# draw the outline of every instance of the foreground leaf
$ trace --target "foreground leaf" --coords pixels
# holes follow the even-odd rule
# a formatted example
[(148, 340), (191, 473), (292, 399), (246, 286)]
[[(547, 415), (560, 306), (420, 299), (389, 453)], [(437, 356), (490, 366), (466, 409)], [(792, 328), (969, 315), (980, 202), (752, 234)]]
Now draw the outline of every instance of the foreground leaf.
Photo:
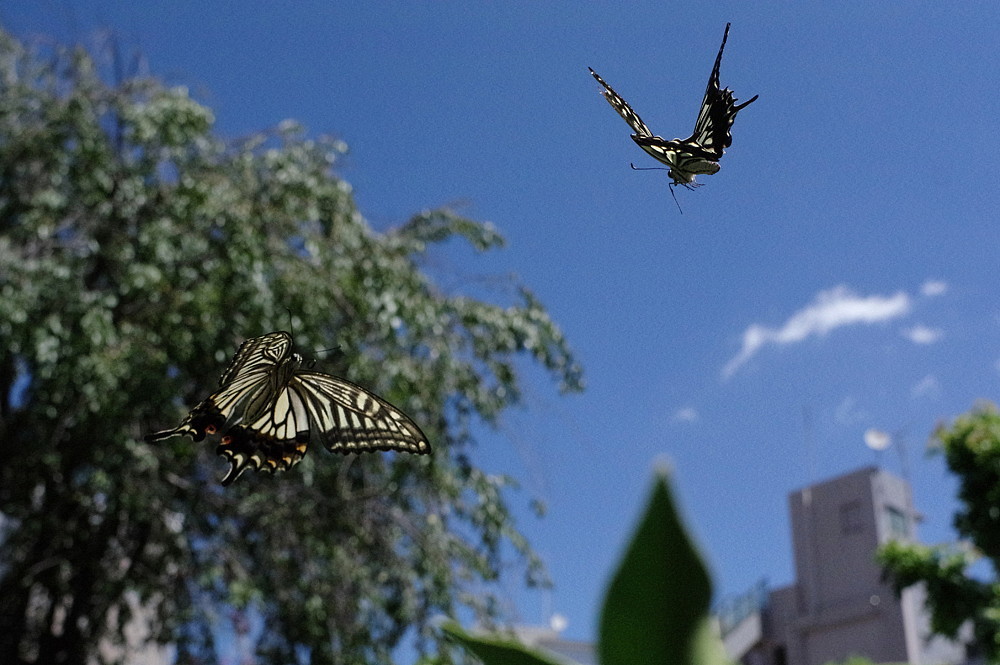
[(448, 622), (441, 627), (446, 634), (487, 665), (564, 665), (565, 661), (541, 652), (522, 644), (511, 637), (497, 635), (483, 636), (473, 636), (460, 627), (456, 622)]
[(711, 594), (711, 583), (701, 559), (686, 533), (675, 508), (665, 476), (661, 474), (655, 480), (647, 509), (618, 569), (609, 586), (600, 622), (599, 654), (602, 665), (662, 665), (666, 663), (716, 663), (721, 655), (719, 651), (705, 645), (714, 635), (704, 636)]

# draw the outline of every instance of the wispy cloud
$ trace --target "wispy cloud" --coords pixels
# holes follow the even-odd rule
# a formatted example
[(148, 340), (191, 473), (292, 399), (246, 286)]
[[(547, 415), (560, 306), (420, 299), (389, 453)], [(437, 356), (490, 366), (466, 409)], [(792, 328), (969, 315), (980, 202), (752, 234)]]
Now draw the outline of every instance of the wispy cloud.
[(680, 408), (674, 412), (672, 420), (675, 422), (686, 423), (692, 423), (698, 421), (700, 416), (696, 409), (693, 407), (688, 406)]
[(914, 385), (911, 389), (911, 397), (915, 399), (923, 397), (935, 398), (940, 395), (940, 386), (938, 381), (934, 375), (928, 374)]
[(928, 279), (922, 284), (920, 291), (923, 296), (932, 297), (942, 295), (948, 291), (948, 284), (941, 280)]
[(849, 395), (842, 400), (835, 410), (834, 416), (835, 422), (841, 425), (849, 426), (863, 422), (868, 419), (867, 413), (858, 407), (857, 401), (854, 397)]
[(754, 323), (744, 331), (741, 351), (725, 365), (722, 372), (723, 378), (729, 378), (767, 344), (784, 345), (800, 342), (811, 336), (824, 335), (834, 329), (852, 324), (870, 324), (887, 321), (906, 315), (911, 309), (911, 298), (903, 291), (890, 296), (858, 296), (845, 286), (841, 285), (819, 293), (812, 303), (792, 315), (781, 327), (773, 328)]
[(943, 336), (943, 331), (918, 324), (912, 327), (902, 330), (901, 334), (915, 344), (924, 345), (928, 345), (939, 341)]

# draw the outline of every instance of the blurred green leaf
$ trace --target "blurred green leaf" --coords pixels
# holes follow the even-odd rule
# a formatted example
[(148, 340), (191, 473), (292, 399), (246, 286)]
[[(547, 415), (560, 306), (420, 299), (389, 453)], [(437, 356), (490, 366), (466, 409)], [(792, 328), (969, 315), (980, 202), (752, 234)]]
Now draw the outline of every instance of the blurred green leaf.
[(494, 635), (482, 636), (475, 636), (467, 632), (458, 624), (452, 621), (441, 625), (443, 632), (481, 660), (486, 665), (564, 665), (566, 661), (526, 646), (522, 644), (512, 637)]
[(690, 665), (731, 665), (732, 661), (728, 657), (718, 631), (717, 625), (714, 619), (708, 616), (704, 616), (699, 623), (693, 638)]
[(608, 589), (600, 620), (599, 654), (602, 665), (662, 665), (666, 663), (706, 665), (717, 662), (707, 642), (703, 627), (707, 619), (711, 595), (711, 582), (701, 559), (681, 523), (665, 475), (655, 477), (647, 508)]

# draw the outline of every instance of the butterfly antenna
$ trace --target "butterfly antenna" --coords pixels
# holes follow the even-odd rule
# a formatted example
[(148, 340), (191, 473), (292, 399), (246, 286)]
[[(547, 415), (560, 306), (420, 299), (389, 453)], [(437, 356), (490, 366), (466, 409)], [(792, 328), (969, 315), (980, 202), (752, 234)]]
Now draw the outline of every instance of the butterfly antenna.
[(630, 163), (630, 167), (634, 170), (670, 170), (669, 168), (663, 167), (635, 167), (634, 163)]
[[(674, 189), (675, 183), (669, 183), (669, 188), (673, 199), (681, 215), (683, 215), (683, 211), (676, 197)], [(633, 170), (671, 170), (664, 167), (637, 167), (632, 163), (629, 164)]]
[(669, 183), (669, 187), (672, 197), (675, 202), (680, 213), (683, 215), (683, 211), (676, 197), (674, 189), (674, 183)]

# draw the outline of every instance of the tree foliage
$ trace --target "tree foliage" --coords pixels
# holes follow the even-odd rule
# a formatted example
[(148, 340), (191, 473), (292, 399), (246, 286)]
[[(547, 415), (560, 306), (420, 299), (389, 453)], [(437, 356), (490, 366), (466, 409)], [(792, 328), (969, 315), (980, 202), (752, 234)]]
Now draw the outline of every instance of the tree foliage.
[[(213, 115), (182, 88), (166, 88), (150, 78), (128, 77), (109, 84), (95, 60), (82, 50), (32, 50), (0, 32), (0, 515), (0, 663), (50, 663), (105, 659), (94, 649), (101, 640), (116, 642), (135, 607), (143, 607), (156, 641), (176, 643), (179, 663), (212, 660), (211, 622), (221, 603), (255, 607), (265, 621), (258, 653), (264, 662), (294, 662), (306, 652), (313, 663), (384, 662), (410, 625), (419, 627), (418, 648), (432, 653), (438, 644), (427, 618), (465, 607), (486, 615), (493, 609), (488, 584), (499, 576), (501, 554), (517, 553), (531, 584), (545, 578), (539, 562), (513, 523), (504, 492), (511, 480), (478, 470), (468, 459), (474, 422), (494, 423), (504, 409), (518, 402), (520, 357), (542, 364), (566, 391), (582, 388), (581, 372), (557, 326), (529, 290), (515, 287), (505, 303), (492, 304), (438, 286), (422, 260), (431, 246), (460, 237), (480, 251), (502, 246), (503, 238), (491, 227), (440, 209), (421, 213), (393, 230), (375, 232), (356, 208), (349, 186), (334, 171), (345, 146), (333, 140), (309, 140), (294, 123), (232, 144), (213, 135)], [(250, 473), (224, 492), (217, 482), (223, 465), (206, 444), (177, 439), (152, 447), (140, 438), (153, 428), (176, 425), (186, 409), (209, 393), (241, 339), (291, 326), (300, 349), (341, 349), (336, 363), (320, 357), (320, 366), (369, 387), (410, 414), (428, 435), (435, 453), (428, 458), (388, 454), (342, 457), (314, 449), (297, 468), (275, 477)]]
[[(1000, 413), (991, 405), (984, 404), (959, 417), (949, 426), (941, 426), (934, 434), (950, 470), (958, 476), (961, 507), (954, 517), (954, 526), (963, 539), (962, 543), (931, 547), (915, 544), (892, 542), (879, 549), (878, 557), (898, 591), (921, 581), (926, 585), (928, 601), (932, 614), (932, 631), (954, 638), (965, 623), (971, 622), (976, 645), (990, 663), (1000, 663), (1000, 587), (995, 580), (1000, 566)], [(988, 563), (991, 581), (970, 575), (969, 568), (978, 561)]]

